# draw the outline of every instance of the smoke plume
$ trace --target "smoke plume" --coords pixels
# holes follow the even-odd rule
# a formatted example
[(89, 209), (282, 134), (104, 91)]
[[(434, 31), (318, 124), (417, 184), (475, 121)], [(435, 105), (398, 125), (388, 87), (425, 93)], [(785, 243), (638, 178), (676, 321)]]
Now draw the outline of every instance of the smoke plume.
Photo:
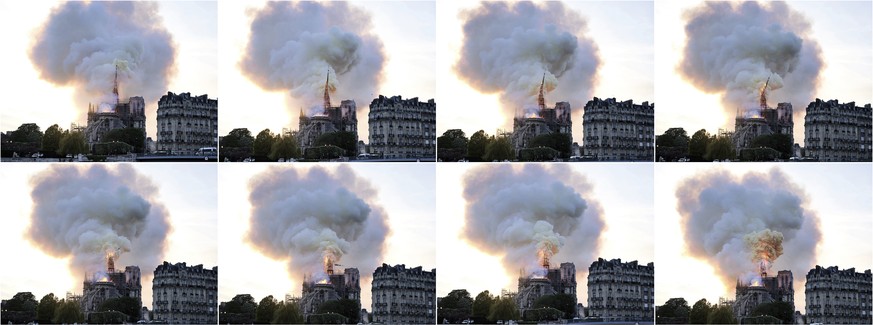
[(577, 13), (567, 8), (560, 2), (546, 2), (538, 4), (526, 2), (483, 2), (479, 7), (459, 13), (463, 23), (464, 39), (459, 60), (455, 66), (456, 74), (474, 88), (484, 93), (499, 93), (505, 116), (514, 116), (520, 108), (529, 113), (537, 107), (537, 95), (545, 72), (545, 90), (551, 92), (547, 98), (548, 102), (569, 101), (572, 107), (581, 108), (590, 98), (600, 60), (596, 44), (586, 35), (588, 22)]
[(368, 181), (359, 177), (348, 166), (342, 165), (332, 171), (322, 167), (313, 167), (307, 170), (273, 167), (254, 177), (249, 184), (251, 192), (249, 199), (252, 206), (251, 220), (247, 240), (268, 257), (280, 260), (289, 260), (289, 272), (293, 278), (300, 280), (304, 274), (311, 274), (318, 279), (324, 278), (328, 263), (340, 263), (346, 267), (357, 267), (365, 277), (368, 270), (373, 270), (382, 263), (385, 237), (389, 234), (386, 212), (376, 202), (377, 194)]
[[(507, 164), (475, 167), (464, 176), (464, 197), (466, 202), (464, 238), (479, 249), (490, 254), (500, 255), (505, 269), (512, 272), (524, 268), (528, 274), (542, 271), (542, 258), (555, 259), (551, 262), (552, 268), (565, 261), (574, 262), (577, 266), (585, 265), (595, 258), (598, 251), (600, 234), (604, 227), (601, 206), (592, 198), (591, 185), (585, 177), (571, 170), (565, 165), (544, 165), (528, 164), (519, 169)], [(564, 246), (572, 248), (567, 250), (560, 250)]]
[(83, 168), (67, 165), (51, 165), (48, 169), (31, 178), (33, 209), (31, 216), (31, 224), (27, 232), (28, 239), (45, 252), (56, 257), (70, 257), (70, 265), (74, 276), (79, 279), (106, 270), (106, 257), (114, 256), (117, 270), (123, 270), (125, 265), (139, 266), (145, 279), (149, 269), (161, 263), (166, 249), (166, 238), (171, 230), (166, 209), (157, 199), (158, 193), (150, 179), (140, 174), (128, 165), (119, 165), (114, 168), (98, 165)]
[[(719, 274), (724, 285), (730, 288), (738, 278), (748, 282), (753, 277), (770, 268), (793, 271), (795, 275), (804, 273), (814, 265), (817, 246), (821, 238), (818, 218), (813, 211), (806, 209), (807, 198), (803, 190), (793, 183), (776, 167), (765, 173), (751, 172), (738, 177), (723, 170), (701, 173), (682, 181), (676, 191), (678, 201), (677, 210), (680, 214), (687, 251), (693, 256), (709, 262)], [(801, 282), (795, 282), (795, 291), (799, 287)], [(802, 276), (796, 276), (797, 281), (802, 281)]]
[[(106, 2), (98, 1), (86, 2), (70, 1), (55, 7), (45, 23), (35, 31), (35, 41), (30, 50), (30, 58), (41, 78), (54, 84), (74, 87), (77, 106), (83, 115), (87, 112), (86, 102), (101, 105), (101, 110), (111, 110), (117, 99), (112, 93), (115, 74), (118, 65), (119, 97), (123, 100), (133, 96), (142, 96), (147, 103), (155, 102), (167, 91), (169, 80), (175, 73), (176, 48), (172, 37), (166, 29), (158, 12), (158, 4), (154, 2)], [(147, 115), (155, 116), (151, 110)]]
[(368, 13), (345, 2), (316, 2), (312, 1), (288, 2), (268, 2), (265, 7), (251, 12), (252, 18), (250, 38), (240, 63), (241, 71), (254, 83), (267, 90), (289, 91), (293, 102), (307, 109), (308, 116), (322, 112), (322, 101), (327, 71), (329, 70), (331, 83), (328, 87), (337, 106), (340, 99), (352, 99), (356, 101), (359, 111), (363, 106), (366, 117), (366, 104), (378, 93), (385, 57), (381, 41), (372, 31), (371, 17)]
[(803, 110), (815, 95), (823, 62), (820, 46), (810, 35), (810, 24), (805, 17), (790, 8), (784, 2), (770, 2), (766, 4), (755, 2), (706, 2), (685, 13), (687, 42), (679, 71), (683, 76), (701, 90), (722, 95), (723, 109), (731, 115), (738, 109), (742, 111), (758, 111), (760, 92), (769, 77), (768, 96), (769, 107), (775, 107), (777, 102), (790, 102), (795, 108), (795, 119), (802, 118)]

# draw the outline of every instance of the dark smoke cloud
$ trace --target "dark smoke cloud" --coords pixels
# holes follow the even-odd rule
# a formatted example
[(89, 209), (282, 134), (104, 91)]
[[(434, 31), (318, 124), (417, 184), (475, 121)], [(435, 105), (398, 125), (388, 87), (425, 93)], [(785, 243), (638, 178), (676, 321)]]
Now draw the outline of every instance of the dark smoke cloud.
[(366, 117), (366, 104), (378, 93), (385, 57), (381, 41), (372, 31), (370, 14), (345, 2), (284, 2), (268, 2), (266, 6), (251, 13), (253, 20), (251, 25), (250, 38), (240, 63), (241, 70), (249, 79), (264, 89), (290, 91), (291, 97), (296, 100), (312, 114), (320, 112), (327, 69), (331, 70), (330, 92), (336, 91), (335, 104), (342, 99), (354, 99)]
[(590, 98), (600, 60), (596, 44), (586, 35), (588, 22), (577, 13), (567, 8), (560, 2), (547, 2), (536, 4), (526, 1), (513, 3), (499, 2), (483, 2), (479, 7), (461, 12), (460, 16), (464, 23), (463, 27), (464, 39), (459, 60), (455, 66), (456, 73), (475, 89), (487, 93), (499, 93), (505, 116), (513, 116), (517, 110), (522, 108), (529, 110), (536, 107), (536, 96), (545, 72), (546, 90), (555, 90), (546, 97), (548, 102), (569, 101), (576, 113)]
[[(76, 100), (82, 104), (77, 106), (83, 114), (87, 112), (85, 102), (114, 104), (116, 100), (112, 94), (115, 66), (119, 63), (120, 96), (123, 100), (132, 96), (141, 96), (149, 103), (154, 102), (167, 91), (169, 80), (176, 72), (174, 64), (176, 51), (173, 39), (164, 26), (156, 2), (85, 2), (71, 1), (62, 4), (53, 9), (47, 20), (34, 34), (35, 41), (30, 51), (30, 58), (41, 78), (54, 84), (74, 87)], [(150, 117), (154, 112), (147, 112)]]
[(281, 260), (289, 260), (289, 272), (293, 278), (300, 280), (305, 273), (323, 277), (323, 258), (327, 254), (346, 267), (357, 267), (361, 272), (362, 278), (369, 277), (367, 270), (373, 270), (380, 264), (385, 250), (384, 241), (389, 232), (386, 213), (377, 203), (377, 193), (368, 181), (359, 177), (348, 166), (342, 165), (331, 171), (322, 167), (314, 167), (306, 170), (300, 169), (273, 167), (254, 177), (249, 184), (251, 192), (249, 199), (252, 206), (251, 220), (247, 240), (268, 257)]
[[(505, 269), (512, 273), (524, 267), (529, 274), (540, 267), (538, 249), (552, 250), (547, 255), (555, 254), (550, 263), (554, 266), (561, 262), (569, 261), (576, 263), (577, 269), (582, 270), (598, 255), (600, 233), (605, 229), (600, 204), (593, 199), (592, 186), (584, 176), (572, 171), (567, 165), (548, 165), (528, 164), (519, 169), (507, 164), (500, 164), (470, 169), (464, 177), (464, 197), (466, 201), (465, 222), (463, 237), (479, 249), (490, 254), (500, 255)], [(561, 246), (569, 248), (561, 251)]]
[[(807, 208), (808, 200), (803, 190), (796, 185), (777, 167), (765, 173), (751, 172), (737, 177), (724, 170), (700, 173), (682, 181), (675, 192), (678, 200), (677, 210), (680, 214), (688, 253), (712, 264), (725, 286), (731, 287), (739, 277), (746, 280), (760, 272), (762, 254), (770, 256), (773, 270), (791, 270), (795, 276), (795, 290), (802, 288), (803, 274), (815, 265), (816, 249), (821, 237), (818, 216)], [(756, 236), (773, 243), (772, 248), (760, 249), (753, 245), (748, 244)], [(777, 245), (781, 240), (781, 248)]]
[(151, 278), (149, 270), (162, 262), (166, 248), (166, 238), (171, 230), (166, 209), (157, 199), (158, 193), (150, 179), (140, 174), (129, 165), (119, 165), (114, 168), (99, 165), (83, 168), (67, 165), (53, 165), (31, 179), (33, 207), (30, 226), (27, 231), (28, 238), (43, 251), (55, 257), (71, 257), (69, 265), (78, 279), (106, 269), (106, 254), (118, 256), (115, 266), (122, 271), (124, 266), (133, 265), (139, 266), (144, 278)]
[(746, 110), (759, 108), (758, 97), (768, 77), (770, 81), (768, 94), (770, 107), (775, 107), (777, 102), (790, 102), (795, 108), (795, 119), (801, 118), (805, 107), (814, 97), (819, 84), (819, 73), (824, 66), (820, 46), (810, 35), (810, 24), (806, 18), (782, 2), (771, 2), (765, 5), (754, 2), (735, 3), (731, 2), (706, 2), (685, 13), (687, 42), (684, 52), (684, 58), (679, 67), (680, 73), (698, 88), (709, 93), (722, 94), (723, 109), (732, 115), (737, 109)]

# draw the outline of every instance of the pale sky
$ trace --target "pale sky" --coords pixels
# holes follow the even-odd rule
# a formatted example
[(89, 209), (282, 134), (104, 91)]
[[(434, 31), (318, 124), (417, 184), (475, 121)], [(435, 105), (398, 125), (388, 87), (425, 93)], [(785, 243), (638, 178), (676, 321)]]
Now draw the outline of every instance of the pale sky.
[[(858, 106), (873, 102), (873, 30), (871, 2), (833, 2), (793, 1), (788, 6), (802, 13), (811, 23), (811, 35), (821, 46), (825, 66), (820, 73), (820, 87), (814, 96), (825, 100), (838, 99), (841, 103), (855, 101)], [(719, 128), (734, 130), (734, 113), (725, 114), (721, 103), (720, 94), (707, 94), (684, 80), (677, 69), (682, 59), (686, 39), (683, 14), (688, 9), (699, 5), (699, 1), (657, 1), (655, 8), (655, 28), (657, 32), (655, 38), (655, 70), (657, 85), (656, 97), (658, 105), (656, 111), (655, 133), (660, 134), (672, 127), (683, 127), (690, 136), (696, 131), (704, 128), (711, 134), (717, 133)], [(803, 119), (794, 118), (794, 141), (803, 145)], [(805, 109), (809, 103), (792, 103), (795, 112)]]
[[(808, 208), (819, 216), (822, 237), (815, 263), (825, 267), (838, 266), (842, 269), (854, 267), (858, 273), (873, 267), (873, 217), (873, 206), (871, 202), (871, 164), (834, 163), (830, 164), (777, 164), (792, 182), (804, 190), (808, 198)], [(655, 277), (656, 295), (656, 305), (663, 305), (669, 298), (682, 297), (691, 305), (703, 297), (710, 302), (717, 302), (719, 297), (735, 299), (734, 287), (725, 288), (711, 265), (688, 255), (680, 227), (680, 217), (676, 209), (677, 200), (675, 194), (679, 182), (693, 175), (710, 170), (727, 169), (732, 175), (742, 175), (750, 171), (765, 172), (771, 169), (775, 164), (763, 163), (695, 164), (668, 163), (655, 165), (655, 179), (658, 189), (655, 193), (655, 216), (656, 256), (659, 268)], [(804, 288), (795, 286), (795, 309), (806, 314)], [(804, 279), (808, 270), (792, 270), (795, 280)], [(774, 269), (779, 269), (779, 260), (775, 260)], [(793, 253), (785, 250), (784, 255)]]
[[(238, 294), (250, 294), (258, 301), (269, 295), (282, 301), (287, 293), (300, 297), (303, 284), (293, 280), (288, 273), (288, 260), (273, 260), (253, 248), (244, 238), (249, 229), (250, 209), (248, 184), (250, 179), (275, 164), (232, 164), (220, 166), (219, 175), (222, 184), (218, 194), (220, 203), (219, 256), (222, 263), (219, 281), (219, 301), (228, 301)], [(436, 266), (435, 250), (435, 196), (434, 187), (435, 169), (433, 164), (406, 164), (387, 163), (383, 164), (349, 164), (358, 176), (369, 181), (378, 192), (378, 203), (385, 209), (391, 234), (386, 239), (385, 263), (392, 265), (405, 264), (408, 269), (420, 266), (427, 272), (436, 267), (439, 281), (441, 272)], [(362, 307), (371, 310), (371, 287), (361, 282)], [(283, 167), (305, 170), (315, 165), (279, 164)], [(359, 269), (361, 276), (372, 275), (374, 270)], [(333, 171), (339, 165), (321, 164), (321, 166)]]
[[(364, 102), (356, 102), (359, 140), (369, 143), (368, 136), (368, 118), (361, 110), (367, 110), (371, 100), (379, 95), (392, 96), (400, 95), (404, 98), (418, 97), (421, 102), (434, 98), (436, 90), (434, 74), (435, 54), (435, 26), (434, 19), (435, 5), (433, 1), (354, 1), (353, 6), (363, 9), (371, 15), (373, 31), (382, 41), (387, 58), (383, 70), (383, 81), (376, 95)], [(286, 128), (296, 131), (300, 107), (291, 105), (289, 91), (264, 91), (240, 72), (239, 64), (250, 34), (251, 12), (264, 7), (265, 1), (223, 1), (219, 7), (220, 27), (219, 59), (220, 87), (229, 94), (223, 98), (223, 107), (231, 107), (220, 112), (219, 135), (225, 135), (235, 128), (247, 128), (254, 135), (267, 127), (276, 134)], [(345, 98), (331, 98), (334, 103)], [(438, 108), (443, 106), (437, 101)]]
[[(654, 63), (653, 2), (616, 1), (612, 2), (580, 1), (564, 1), (565, 5), (578, 13), (588, 21), (588, 35), (599, 48), (601, 63), (597, 76), (598, 82), (592, 93), (595, 98), (615, 98), (621, 101), (632, 99), (636, 104), (654, 101)], [(462, 129), (468, 137), (480, 129), (493, 136), (498, 128), (511, 131), (511, 116), (503, 116), (498, 94), (484, 94), (472, 88), (455, 73), (453, 67), (458, 60), (463, 42), (462, 22), (458, 16), (462, 10), (478, 7), (479, 3), (462, 1), (442, 1), (437, 4), (437, 72), (438, 89), (440, 104), (437, 115), (437, 132), (439, 136), (448, 129)], [(582, 120), (574, 115), (573, 132), (573, 141), (582, 144)], [(550, 97), (546, 94), (547, 107), (565, 99)], [(577, 104), (571, 103), (573, 111), (581, 110), (585, 103)]]
[[(48, 168), (51, 164), (39, 163), (15, 164), (5, 163), (0, 170), (0, 181), (4, 185), (0, 203), (6, 210), (0, 221), (0, 246), (6, 267), (0, 268), (0, 298), (10, 299), (16, 292), (31, 291), (38, 300), (48, 293), (54, 293), (56, 297), (63, 298), (67, 292), (81, 286), (82, 278), (76, 278), (69, 272), (68, 263), (69, 258), (56, 258), (45, 253), (27, 240), (26, 228), (30, 225), (30, 214), (32, 208), (30, 178)], [(168, 244), (163, 260), (172, 263), (185, 262), (190, 266), (201, 264), (207, 269), (217, 265), (217, 245), (215, 237), (217, 233), (216, 165), (197, 163), (154, 164), (132, 164), (137, 172), (149, 178), (158, 189), (157, 200), (167, 208), (172, 232), (167, 236)], [(142, 304), (152, 310), (152, 283), (142, 280)], [(157, 265), (139, 265), (143, 276), (152, 275)], [(127, 265), (120, 264), (115, 267), (122, 269)], [(111, 168), (116, 164), (107, 164)]]
[[(619, 258), (624, 262), (636, 260), (642, 264), (655, 262), (656, 277), (662, 264), (654, 260), (654, 247), (653, 180), (651, 163), (616, 164), (591, 163), (587, 164), (571, 164), (573, 170), (587, 177), (593, 187), (591, 199), (598, 201), (604, 210), (605, 229), (601, 234), (601, 248), (597, 255), (609, 260)], [(466, 289), (473, 297), (487, 289), (493, 294), (499, 294), (502, 288), (517, 292), (517, 270), (504, 270), (499, 256), (487, 254), (470, 245), (462, 236), (466, 202), (463, 197), (463, 175), (479, 164), (438, 164), (437, 179), (438, 206), (436, 211), (440, 221), (437, 225), (437, 245), (439, 249), (437, 260), (440, 267), (436, 294), (441, 297), (456, 289)], [(576, 264), (578, 301), (587, 307), (587, 279), (581, 275), (586, 274), (592, 260), (583, 265)], [(522, 168), (520, 164), (513, 168)], [(573, 248), (565, 246), (564, 250)]]
[[(70, 129), (70, 123), (87, 124), (85, 113), (88, 102), (75, 102), (73, 86), (57, 86), (40, 78), (38, 72), (33, 66), (28, 55), (34, 31), (44, 23), (51, 11), (60, 2), (46, 1), (16, 1), (2, 0), (0, 4), (0, 27), (5, 49), (0, 56), (0, 67), (4, 72), (0, 77), (0, 86), (15, 94), (6, 97), (0, 111), (0, 129), (4, 132), (15, 130), (23, 123), (37, 123), (43, 132), (54, 123), (65, 129)], [(167, 91), (177, 93), (190, 92), (193, 96), (206, 94), (211, 98), (217, 98), (218, 93), (217, 46), (217, 1), (160, 1), (159, 12), (164, 21), (164, 25), (176, 44), (177, 54), (175, 62), (177, 73), (170, 81)], [(157, 101), (146, 103), (146, 124), (148, 136), (156, 140), (156, 118), (152, 112), (157, 109)], [(125, 89), (121, 93), (135, 95), (137, 90)], [(123, 82), (119, 88), (125, 88)]]

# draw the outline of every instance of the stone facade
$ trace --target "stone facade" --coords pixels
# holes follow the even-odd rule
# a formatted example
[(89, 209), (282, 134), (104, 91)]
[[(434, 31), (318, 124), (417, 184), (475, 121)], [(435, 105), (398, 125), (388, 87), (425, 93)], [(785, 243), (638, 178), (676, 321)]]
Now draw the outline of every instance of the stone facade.
[(329, 73), (324, 88), (324, 100), (322, 105), (323, 109), (321, 113), (310, 116), (306, 115), (301, 108), (299, 119), (297, 137), (300, 149), (304, 152), (307, 148), (317, 146), (317, 141), (320, 136), (326, 133), (343, 131), (352, 133), (355, 137), (355, 142), (358, 142), (357, 133), (356, 104), (353, 100), (342, 100), (339, 106), (332, 106), (329, 94), (331, 88), (329, 84)]
[(348, 268), (344, 269), (344, 273), (338, 274), (334, 274), (333, 269), (333, 264), (328, 265), (325, 276), (317, 277), (304, 277), (302, 292), (302, 296), (299, 301), (299, 305), (303, 314), (305, 320), (308, 320), (309, 316), (317, 314), (319, 306), (326, 301), (345, 299), (356, 300), (360, 305), (360, 274), (357, 268)]
[(130, 297), (139, 300), (141, 305), (141, 273), (138, 266), (126, 266), (124, 271), (115, 271), (114, 258), (110, 257), (107, 260), (107, 271), (94, 273), (90, 279), (86, 278), (83, 284), (83, 293), (79, 301), (81, 309), (85, 316), (86, 321), (90, 319), (90, 314), (98, 311), (101, 304), (108, 299), (123, 297)]
[(805, 142), (806, 156), (822, 161), (832, 162), (837, 161), (871, 161), (873, 154), (873, 129), (871, 129), (871, 103), (862, 107), (856, 106), (854, 102), (840, 104), (837, 100), (824, 101), (819, 98), (807, 105), (805, 119)]
[(774, 302), (785, 302), (790, 303), (793, 310), (794, 304), (793, 273), (789, 270), (780, 270), (775, 277), (763, 273), (750, 282), (737, 280), (735, 292), (736, 296), (733, 306), (734, 315), (739, 322), (742, 318), (750, 315), (759, 304)]
[(158, 102), (157, 115), (157, 135), (156, 150), (170, 154), (185, 155), (195, 155), (201, 147), (217, 147), (218, 132), (217, 128), (218, 116), (217, 99), (209, 99), (206, 94), (192, 97), (190, 93), (175, 94), (169, 91), (166, 95), (162, 96)]
[(863, 273), (855, 272), (854, 268), (841, 270), (836, 266), (825, 268), (818, 265), (807, 273), (805, 289), (806, 301), (806, 315), (809, 323), (837, 324), (873, 324), (873, 300), (871, 300), (871, 290), (873, 290), (873, 282), (871, 282), (871, 270), (867, 270)]
[(523, 113), (517, 114), (513, 121), (513, 130), (510, 138), (510, 142), (517, 154), (520, 149), (527, 148), (535, 137), (540, 135), (556, 133), (568, 134), (572, 143), (572, 130), (571, 107), (568, 102), (557, 102), (554, 108), (546, 107), (544, 95), (544, 78), (539, 90), (537, 107), (525, 108)]
[(435, 268), (428, 272), (419, 267), (408, 269), (403, 264), (392, 266), (384, 264), (374, 271), (372, 285), (372, 314), (374, 323), (391, 324), (431, 324), (435, 322), (435, 295), (436, 273)]
[(584, 155), (593, 156), (598, 160), (645, 161), (654, 161), (654, 105), (647, 102), (640, 104), (633, 104), (632, 100), (620, 102), (613, 98), (602, 100), (596, 97), (585, 105), (583, 119), (583, 141)]
[(217, 285), (218, 271), (217, 266), (210, 269), (206, 268), (202, 265), (188, 266), (184, 263), (171, 264), (166, 261), (155, 269), (153, 281), (153, 311), (154, 319), (160, 321), (171, 324), (203, 324), (207, 323), (214, 324), (217, 320)]
[(572, 295), (575, 306), (576, 302), (576, 286), (577, 288), (575, 264), (567, 262), (561, 264), (559, 268), (549, 268), (548, 261), (544, 261), (542, 269), (530, 275), (522, 276), (518, 277), (518, 291), (515, 297), (519, 312), (523, 314), (528, 309), (532, 309), (537, 299), (547, 295), (562, 294)]
[(606, 260), (600, 258), (589, 266), (588, 283), (588, 316), (599, 317), (606, 321), (646, 321), (650, 322), (654, 320), (654, 263), (649, 263), (643, 266), (635, 261), (624, 263), (620, 259)]
[(370, 154), (376, 157), (389, 158), (414, 158), (435, 157), (436, 151), (436, 104), (432, 98), (426, 102), (420, 102), (417, 97), (404, 100), (401, 96), (385, 97), (381, 95), (371, 102), (369, 113), (369, 142)]
[[(97, 143), (105, 142), (104, 137), (108, 132), (116, 129), (129, 128), (136, 128), (141, 129), (145, 134), (145, 103), (142, 97), (131, 97), (126, 101), (118, 101), (113, 106), (105, 103), (98, 105), (89, 104), (89, 109), (87, 115), (87, 124), (84, 135), (89, 146), (90, 150), (94, 150)], [(144, 142), (141, 146), (145, 146)]]
[(742, 115), (738, 112), (735, 121), (735, 126), (732, 138), (737, 154), (742, 149), (752, 147), (752, 143), (755, 138), (762, 135), (781, 134), (789, 135), (793, 141), (793, 106), (789, 103), (779, 103), (775, 109), (765, 106), (748, 111)]

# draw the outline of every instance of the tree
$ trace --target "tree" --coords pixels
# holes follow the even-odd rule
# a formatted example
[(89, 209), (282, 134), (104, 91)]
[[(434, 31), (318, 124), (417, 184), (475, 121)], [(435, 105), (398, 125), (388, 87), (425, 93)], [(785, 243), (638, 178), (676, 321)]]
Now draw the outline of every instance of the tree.
[(117, 311), (125, 314), (130, 322), (135, 322), (139, 320), (142, 305), (140, 300), (136, 298), (125, 296), (122, 297), (106, 299), (98, 308), (99, 311)]
[(498, 160), (496, 161), (510, 160), (514, 159), (515, 155), (513, 149), (509, 140), (507, 137), (500, 136), (496, 137), (493, 136), (487, 147), (486, 147), (484, 159), (486, 161), (491, 161)]
[(58, 304), (58, 300), (53, 293), (49, 293), (42, 298), (39, 302), (36, 309), (36, 320), (40, 323), (51, 323), (53, 319), (55, 314), (55, 310)]
[(3, 311), (0, 315), (3, 323), (28, 323), (37, 319), (37, 309), (38, 303), (32, 293), (28, 292), (19, 292), (13, 296), (13, 298), (5, 302)]
[(74, 301), (68, 301), (62, 300), (57, 304), (54, 316), (51, 321), (56, 324), (65, 324), (82, 323), (84, 320), (84, 316), (81, 311), (79, 304)]
[(572, 146), (572, 139), (569, 134), (559, 133), (553, 133), (549, 134), (542, 134), (532, 139), (527, 148), (548, 147), (557, 150), (560, 157), (569, 158)]
[(272, 321), (273, 324), (300, 324), (304, 323), (303, 315), (299, 307), (296, 303), (289, 303), (281, 302), (277, 305)]
[(444, 132), (443, 135), (437, 138), (438, 158), (443, 161), (456, 161), (464, 158), (468, 154), (466, 153), (468, 140), (464, 132), (459, 129), (451, 129)]
[(486, 152), (486, 148), (492, 139), (483, 131), (485, 130), (479, 130), (470, 137), (467, 143), (467, 158), (471, 161), (482, 161), (484, 158)]
[(664, 134), (656, 136), (656, 157), (659, 159), (663, 158), (664, 160), (673, 161), (688, 155), (688, 144), (690, 140), (686, 132), (683, 128), (669, 128)]
[(656, 313), (658, 318), (664, 317), (671, 318), (687, 318), (689, 314), (690, 309), (687, 302), (684, 298), (671, 298), (663, 305), (657, 307)]
[(355, 156), (357, 151), (357, 139), (356, 134), (348, 131), (338, 131), (336, 132), (329, 132), (321, 135), (316, 141), (316, 146), (326, 146), (331, 145), (339, 147), (345, 150), (345, 156)]
[(710, 309), (710, 313), (707, 320), (707, 324), (733, 324), (737, 323), (733, 315), (733, 311), (730, 306), (725, 305), (720, 306), (714, 306)]
[(111, 130), (104, 135), (103, 140), (104, 143), (111, 142), (116, 142), (125, 143), (133, 147), (133, 152), (139, 153), (143, 152), (145, 143), (145, 132), (143, 129), (132, 127), (127, 128), (123, 128)]
[(86, 142), (85, 137), (83, 133), (78, 131), (74, 131), (66, 130), (63, 134), (59, 143), (58, 153), (63, 156), (70, 155), (84, 154), (88, 152), (88, 146)]
[(563, 316), (561, 317), (568, 319), (572, 319), (576, 313), (576, 302), (574, 296), (567, 294), (556, 294), (554, 295), (546, 295), (541, 297), (534, 302), (534, 308), (553, 308), (562, 312)]
[(510, 298), (506, 297), (499, 297), (493, 304), (490, 312), (488, 317), (489, 321), (497, 321), (518, 320), (520, 317), (519, 312), (516, 305), (514, 300)]
[(41, 150), (45, 152), (58, 153), (59, 149), (59, 145), (64, 132), (57, 124), (55, 124), (47, 128), (42, 138), (41, 146)]
[(471, 315), (475, 323), (481, 323), (488, 319), (491, 307), (495, 300), (495, 296), (494, 298), (487, 289), (477, 295), (475, 299), (472, 304), (472, 310)]
[(695, 303), (689, 313), (689, 323), (694, 324), (706, 324), (709, 316), (711, 306), (706, 299), (701, 299)]
[(256, 309), (255, 316), (255, 323), (260, 324), (269, 324), (273, 320), (274, 314), (278, 306), (277, 301), (270, 295), (263, 298), (259, 303)]
[(272, 150), (273, 145), (277, 140), (280, 136), (274, 135), (269, 128), (263, 130), (257, 134), (253, 141), (253, 148), (252, 153), (254, 158), (259, 161), (264, 161), (268, 160)]
[(318, 309), (318, 314), (334, 313), (342, 315), (348, 318), (349, 323), (353, 324), (358, 323), (360, 316), (361, 309), (359, 300), (345, 299), (339, 299), (325, 302), (320, 305)]
[(255, 319), (255, 314), (257, 307), (257, 305), (253, 297), (249, 294), (242, 294), (234, 296), (229, 302), (225, 303), (225, 307), (224, 312), (228, 314), (228, 319), (233, 321), (226, 321), (222, 320), (221, 323), (253, 323)]
[(736, 159), (736, 154), (734, 145), (730, 138), (726, 136), (718, 136), (708, 144), (706, 153), (705, 158), (707, 161), (718, 160), (732, 159)]
[(785, 134), (770, 134), (768, 135), (762, 135), (754, 138), (751, 143), (752, 148), (758, 148), (762, 147), (774, 149), (780, 153), (780, 159), (787, 159), (791, 157), (793, 152), (792, 136)]
[(21, 125), (14, 131), (10, 135), (9, 140), (13, 142), (28, 143), (35, 143), (40, 146), (43, 135), (43, 133), (38, 125), (34, 123), (26, 123)]
[(299, 158), (301, 155), (300, 149), (299, 149), (296, 138), (291, 135), (283, 135), (276, 140), (273, 144), (270, 152), (269, 157), (271, 160), (276, 161), (281, 158), (287, 160), (291, 158)]
[(704, 157), (706, 153), (707, 147), (713, 138), (710, 135), (705, 129), (701, 129), (694, 133), (690, 139), (688, 147), (689, 157), (692, 161), (705, 161)]
[(220, 145), (222, 147), (236, 147), (251, 148), (255, 139), (252, 136), (250, 131), (246, 128), (236, 128), (231, 131), (225, 136), (222, 139)]
[(776, 301), (777, 302), (765, 303), (760, 304), (752, 311), (751, 316), (761, 316), (765, 315), (774, 317), (780, 320), (785, 324), (792, 324), (794, 321), (794, 306), (791, 304), (786, 302)]
[(452, 290), (447, 296), (438, 299), (438, 319), (441, 320), (445, 319), (452, 323), (456, 323), (471, 317), (473, 300), (467, 290), (463, 289)]

